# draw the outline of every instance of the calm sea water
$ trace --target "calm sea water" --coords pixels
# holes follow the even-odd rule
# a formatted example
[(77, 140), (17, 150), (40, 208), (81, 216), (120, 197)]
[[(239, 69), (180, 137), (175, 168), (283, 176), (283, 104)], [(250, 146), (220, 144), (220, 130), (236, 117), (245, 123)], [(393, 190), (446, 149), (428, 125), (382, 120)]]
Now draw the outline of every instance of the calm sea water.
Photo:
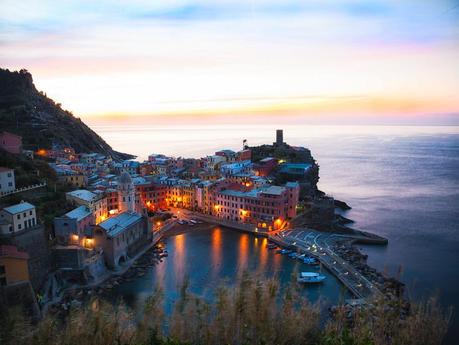
[(296, 277), (297, 272), (307, 270), (321, 272), (327, 276), (325, 284), (305, 287), (302, 292), (312, 302), (320, 301), (324, 307), (337, 303), (346, 298), (350, 298), (350, 294), (338, 282), (334, 277), (324, 269), (311, 267), (267, 249), (267, 239), (259, 238), (230, 229), (215, 226), (209, 229), (195, 230), (171, 237), (166, 240), (166, 245), (169, 255), (164, 261), (151, 268), (145, 276), (134, 281), (122, 284), (113, 290), (114, 296), (119, 296), (135, 309), (142, 307), (145, 300), (151, 293), (152, 289), (158, 285), (162, 287), (165, 293), (166, 303), (165, 307), (168, 312), (172, 311), (173, 305), (179, 294), (178, 292), (184, 281), (188, 281), (190, 292), (202, 296), (208, 300), (212, 299), (217, 285), (233, 285), (244, 272), (256, 272), (268, 278), (275, 277), (281, 282), (282, 287)]
[[(284, 127), (284, 140), (293, 145), (301, 145), (310, 148), (320, 167), (320, 179), (319, 186), (323, 191), (349, 203), (354, 208), (345, 215), (355, 221), (354, 227), (382, 235), (390, 239), (387, 247), (368, 246), (362, 247), (363, 251), (369, 254), (369, 264), (399, 278), (406, 283), (409, 296), (416, 300), (436, 293), (444, 305), (452, 305), (459, 313), (459, 127), (324, 126), (300, 126)], [(235, 126), (217, 127), (157, 128), (153, 125), (129, 126), (103, 125), (91, 126), (117, 150), (136, 154), (142, 160), (152, 153), (163, 153), (175, 156), (197, 157), (204, 156), (222, 148), (239, 149), (244, 138), (251, 145), (273, 142), (276, 127), (268, 126), (239, 127)], [(266, 272), (284, 271), (287, 276), (291, 271), (290, 262), (264, 252), (253, 243), (253, 239), (242, 240), (244, 235), (220, 231), (222, 241), (215, 244), (215, 231), (209, 233), (182, 235), (181, 239), (171, 239), (172, 250), (184, 255), (172, 255), (153, 275), (160, 275), (170, 288), (176, 283), (177, 267), (181, 266), (200, 287), (199, 291), (205, 291), (215, 279), (233, 275), (240, 262), (241, 242), (247, 241), (247, 263), (262, 260), (260, 254), (267, 255)], [(333, 302), (338, 299), (340, 289), (330, 280), (330, 285), (311, 294), (322, 294)], [(455, 315), (451, 336), (459, 338), (459, 318)], [(132, 293), (148, 293), (148, 289), (125, 286)], [(217, 251), (221, 262), (215, 266), (215, 261), (211, 258)], [(201, 267), (200, 271), (195, 271), (192, 267)], [(215, 269), (222, 264), (222, 270)]]

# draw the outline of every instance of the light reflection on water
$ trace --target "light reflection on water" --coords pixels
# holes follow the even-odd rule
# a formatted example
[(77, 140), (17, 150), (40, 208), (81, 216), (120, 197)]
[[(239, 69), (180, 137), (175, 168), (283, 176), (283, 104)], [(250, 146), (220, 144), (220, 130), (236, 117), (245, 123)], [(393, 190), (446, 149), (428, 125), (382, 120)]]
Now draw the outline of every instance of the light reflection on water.
[[(267, 250), (267, 240), (226, 228), (214, 227), (207, 230), (194, 230), (168, 238), (166, 247), (170, 255), (160, 263), (150, 268), (145, 276), (138, 278), (134, 281), (121, 284), (113, 290), (113, 295), (122, 297), (130, 305), (136, 308), (141, 308), (145, 299), (153, 290), (156, 285), (161, 285), (164, 290), (166, 299), (166, 310), (170, 311), (173, 303), (178, 296), (178, 291), (185, 279), (187, 279), (190, 292), (201, 295), (206, 299), (211, 300), (216, 287), (223, 284), (231, 286), (237, 283), (238, 278), (246, 271), (256, 274), (261, 274), (267, 278), (276, 277), (283, 286), (289, 283), (298, 271), (317, 270), (298, 261), (276, 253), (272, 250)], [(313, 285), (304, 287), (302, 291), (312, 302), (324, 298), (324, 306), (340, 301), (343, 297), (343, 289), (333, 276), (324, 270), (323, 273), (328, 277), (324, 285)]]

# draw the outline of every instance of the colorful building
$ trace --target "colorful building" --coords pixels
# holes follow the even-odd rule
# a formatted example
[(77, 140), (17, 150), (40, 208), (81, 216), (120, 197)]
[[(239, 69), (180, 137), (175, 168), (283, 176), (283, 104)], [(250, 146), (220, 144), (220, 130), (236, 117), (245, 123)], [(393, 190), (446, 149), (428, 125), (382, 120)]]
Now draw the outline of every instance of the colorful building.
[(7, 193), (15, 190), (16, 189), (15, 185), (15, 181), (14, 170), (9, 168), (4, 167), (0, 167), (0, 194), (3, 193)]
[(22, 152), (22, 137), (14, 134), (12, 133), (7, 132), (3, 131), (5, 132), (0, 133), (0, 148), (1, 148), (6, 151), (15, 154), (21, 154)]
[(284, 187), (278, 186), (269, 186), (257, 189), (245, 190), (238, 185), (231, 185), (223, 184), (214, 190), (212, 215), (226, 220), (252, 224), (256, 227), (269, 230), (278, 230), (285, 226), (287, 221), (296, 215), (296, 206), (298, 202), (299, 194), (299, 186), (296, 182), (292, 184), (288, 184)]
[(62, 245), (76, 245), (90, 248), (93, 247), (93, 242), (91, 234), (92, 226), (95, 224), (94, 215), (87, 205), (82, 205), (60, 217), (56, 217), (54, 220), (54, 225), (55, 233), (58, 243)]
[(16, 246), (8, 245), (0, 245), (0, 286), (6, 286), (14, 284), (19, 282), (30, 281), (28, 263), (29, 256), (27, 253), (19, 251)]
[(21, 203), (7, 207), (0, 211), (0, 234), (8, 234), (15, 233), (31, 228), (35, 227), (37, 224), (36, 211), (35, 206), (29, 203), (25, 202), (21, 202)]
[(109, 268), (116, 268), (129, 259), (137, 254), (138, 250), (144, 247), (147, 243), (150, 237), (148, 222), (146, 218), (137, 213), (128, 211), (114, 216), (99, 224), (94, 230), (95, 246), (102, 249), (104, 254), (105, 262)]
[(103, 193), (94, 193), (90, 191), (81, 189), (66, 193), (66, 199), (76, 205), (84, 205), (88, 207), (94, 215), (96, 225), (109, 217), (107, 205), (107, 200)]
[(256, 175), (259, 176), (264, 177), (268, 176), (276, 169), (278, 165), (278, 161), (276, 158), (268, 157), (267, 157), (254, 164), (253, 169)]

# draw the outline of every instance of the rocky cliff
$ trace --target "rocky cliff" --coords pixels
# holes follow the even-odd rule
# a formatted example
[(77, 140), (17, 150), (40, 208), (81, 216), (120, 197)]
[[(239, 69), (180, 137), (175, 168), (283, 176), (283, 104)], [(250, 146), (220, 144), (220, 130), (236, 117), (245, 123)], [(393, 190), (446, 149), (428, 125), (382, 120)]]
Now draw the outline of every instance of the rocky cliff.
[(44, 94), (36, 89), (31, 74), (25, 70), (14, 72), (4, 69), (0, 69), (0, 130), (14, 133), (22, 136), (24, 148), (34, 150), (41, 148), (50, 149), (54, 144), (62, 147), (71, 146), (79, 153), (84, 152), (97, 152), (109, 155), (118, 160), (132, 158), (131, 155), (115, 151), (99, 136), (93, 131), (80, 119), (76, 117), (70, 112), (63, 109), (60, 104), (55, 102)]

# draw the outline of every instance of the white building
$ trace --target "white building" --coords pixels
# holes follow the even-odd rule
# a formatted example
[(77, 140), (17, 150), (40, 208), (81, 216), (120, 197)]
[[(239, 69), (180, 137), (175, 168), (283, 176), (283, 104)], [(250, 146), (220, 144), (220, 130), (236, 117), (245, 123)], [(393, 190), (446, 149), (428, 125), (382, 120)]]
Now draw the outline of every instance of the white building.
[(25, 202), (20, 203), (12, 206), (7, 207), (0, 211), (0, 234), (9, 234), (15, 232), (19, 232), (25, 229), (34, 227), (37, 223), (35, 206), (29, 203)]
[(66, 193), (66, 199), (73, 202), (77, 205), (84, 205), (88, 207), (93, 213), (96, 224), (97, 224), (105, 220), (108, 216), (107, 201), (106, 197), (102, 194), (97, 194), (87, 190), (76, 190), (71, 192)]
[(10, 192), (15, 190), (15, 181), (14, 170), (9, 168), (1, 167), (0, 168), (0, 193)]

